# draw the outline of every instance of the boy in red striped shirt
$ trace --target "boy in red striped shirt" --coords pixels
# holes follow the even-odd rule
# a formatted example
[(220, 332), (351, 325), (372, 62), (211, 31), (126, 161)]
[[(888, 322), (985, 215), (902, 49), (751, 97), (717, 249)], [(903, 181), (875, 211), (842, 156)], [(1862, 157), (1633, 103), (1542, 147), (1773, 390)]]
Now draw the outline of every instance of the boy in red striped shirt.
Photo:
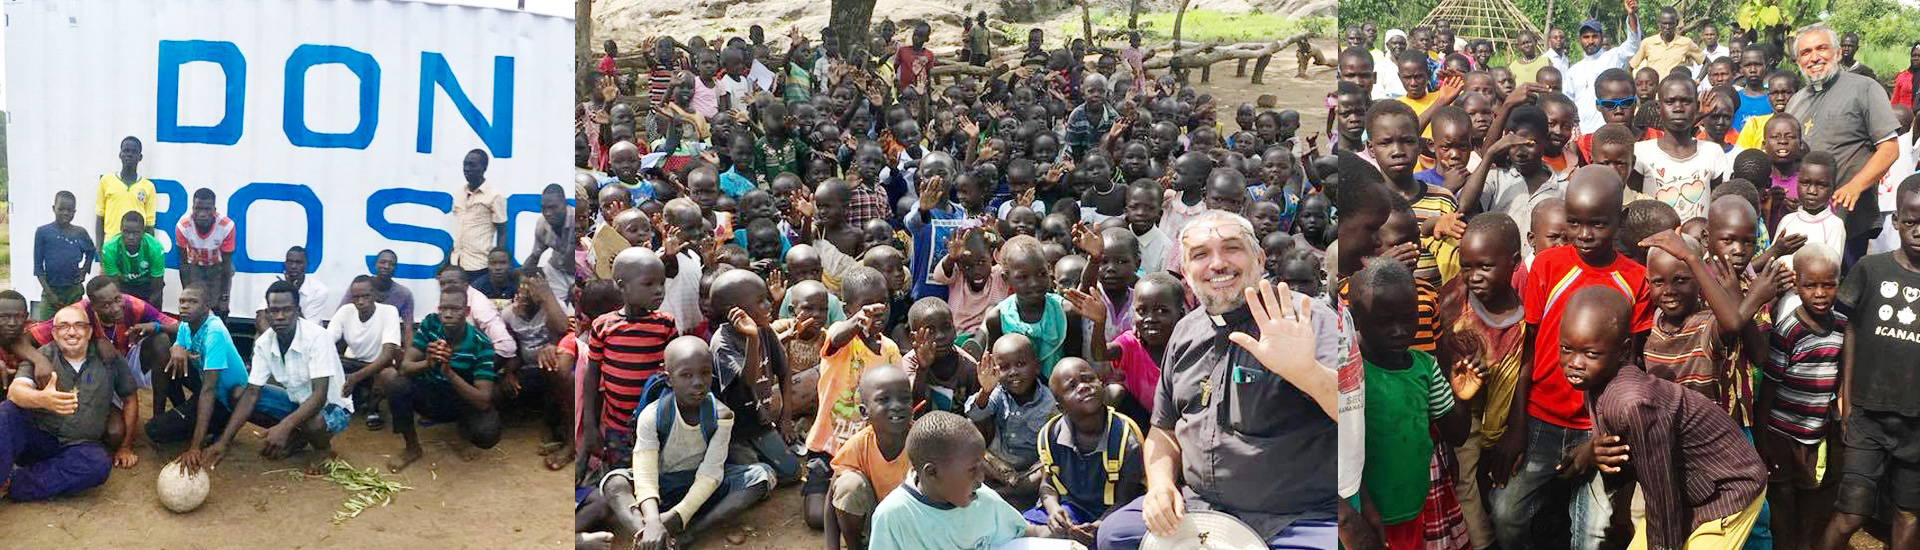
[(662, 302), (666, 277), (664, 264), (656, 251), (642, 247), (631, 247), (620, 252), (613, 261), (614, 282), (620, 289), (626, 307), (601, 316), (593, 321), (588, 337), (589, 359), (583, 386), (589, 389), (582, 396), (582, 429), (580, 446), (585, 455), (598, 455), (620, 467), (625, 467), (634, 439), (633, 417), (639, 405), (646, 381), (662, 369), (665, 347), (675, 334), (673, 317), (658, 310)]

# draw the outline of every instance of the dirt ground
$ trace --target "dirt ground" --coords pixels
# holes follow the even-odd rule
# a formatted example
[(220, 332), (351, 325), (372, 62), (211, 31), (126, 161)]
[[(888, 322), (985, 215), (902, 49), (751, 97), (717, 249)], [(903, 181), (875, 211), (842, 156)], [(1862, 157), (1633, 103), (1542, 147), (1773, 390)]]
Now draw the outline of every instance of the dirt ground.
[[(201, 508), (184, 515), (173, 514), (158, 504), (154, 483), (159, 470), (184, 448), (177, 445), (162, 446), (159, 453), (143, 439), (136, 443), (141, 462), (130, 470), (114, 470), (106, 484), (77, 495), (45, 503), (18, 503), (0, 500), (0, 525), (6, 525), (4, 548), (25, 550), (122, 547), (131, 542), (155, 550), (286, 548), (428, 548), (443, 549), (564, 548), (571, 540), (569, 472), (547, 472), (536, 453), (543, 430), (534, 416), (511, 420), (501, 443), (470, 462), (460, 461), (452, 447), (458, 438), (452, 425), (425, 426), (420, 432), (427, 455), (400, 475), (390, 476), (413, 489), (399, 492), (388, 506), (371, 508), (337, 526), (330, 519), (350, 494), (324, 479), (297, 479), (285, 469), (300, 467), (314, 456), (310, 451), (278, 462), (266, 461), (258, 456), (264, 431), (250, 426), (238, 436), (226, 459), (212, 474), (211, 493)], [(390, 430), (369, 433), (357, 415), (352, 426), (333, 441), (341, 457), (359, 467), (381, 467), (403, 444)], [(141, 407), (148, 407), (144, 390)]]

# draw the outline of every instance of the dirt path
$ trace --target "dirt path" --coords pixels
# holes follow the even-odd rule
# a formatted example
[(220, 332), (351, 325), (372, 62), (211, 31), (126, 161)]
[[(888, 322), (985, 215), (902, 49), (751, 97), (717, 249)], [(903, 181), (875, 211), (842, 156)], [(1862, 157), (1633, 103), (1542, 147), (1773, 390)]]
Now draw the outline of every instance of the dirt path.
[[(115, 470), (106, 484), (77, 495), (46, 503), (0, 502), (0, 523), (7, 524), (5, 548), (23, 549), (124, 548), (131, 542), (150, 549), (355, 548), (516, 549), (567, 547), (571, 537), (569, 475), (542, 469), (536, 450), (542, 432), (536, 420), (513, 421), (499, 446), (466, 463), (455, 456), (451, 444), (457, 437), (451, 424), (421, 429), (427, 456), (396, 478), (414, 489), (398, 493), (390, 505), (370, 509), (338, 526), (329, 522), (349, 494), (329, 481), (297, 479), (283, 470), (304, 464), (310, 453), (274, 463), (258, 457), (261, 440), (243, 431), (223, 465), (212, 474), (212, 492), (202, 507), (186, 515), (175, 515), (159, 505), (154, 491), (157, 472), (182, 448), (163, 445), (164, 458), (142, 440), (139, 465), (129, 470)], [(345, 459), (360, 467), (379, 466), (402, 447), (400, 439), (390, 431), (368, 432), (358, 418), (333, 444)]]

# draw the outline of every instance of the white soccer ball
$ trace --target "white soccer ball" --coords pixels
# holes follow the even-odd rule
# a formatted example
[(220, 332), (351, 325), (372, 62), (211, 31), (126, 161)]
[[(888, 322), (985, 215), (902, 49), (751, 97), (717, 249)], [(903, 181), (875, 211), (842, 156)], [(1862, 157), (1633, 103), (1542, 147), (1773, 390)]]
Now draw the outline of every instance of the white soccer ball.
[(204, 470), (189, 475), (180, 463), (175, 462), (167, 465), (158, 476), (157, 491), (161, 504), (172, 512), (179, 513), (187, 513), (197, 508), (204, 502), (209, 490), (209, 477)]

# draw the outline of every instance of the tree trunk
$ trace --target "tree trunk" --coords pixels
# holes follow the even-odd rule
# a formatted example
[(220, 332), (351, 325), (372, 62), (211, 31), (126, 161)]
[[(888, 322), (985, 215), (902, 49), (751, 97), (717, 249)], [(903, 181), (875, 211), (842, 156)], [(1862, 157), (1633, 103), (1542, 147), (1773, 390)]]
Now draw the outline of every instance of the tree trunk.
[[(1548, 0), (1545, 19), (1540, 27), (1544, 29), (1550, 29), (1553, 25), (1553, 17), (1555, 9), (1555, 0)], [(1539, 39), (1544, 40), (1544, 35)]]
[[(876, 0), (832, 0), (830, 7), (830, 19), (828, 25), (832, 30), (841, 54), (844, 59), (851, 43), (865, 45), (868, 40), (868, 31), (874, 6)], [(871, 52), (877, 55), (882, 52)]]
[(1127, 29), (1130, 31), (1138, 29), (1137, 20), (1140, 8), (1140, 0), (1131, 0), (1129, 3), (1129, 15)]
[[(593, 57), (591, 47), (592, 27), (591, 12), (591, 0), (577, 0), (575, 17), (576, 25), (576, 75), (582, 75), (588, 71), (593, 70), (591, 61)], [(577, 77), (576, 82), (577, 93), (575, 97), (582, 97), (591, 92), (585, 89), (585, 80)]]
[[(1172, 39), (1177, 45), (1181, 40), (1181, 34), (1184, 12), (1191, 0), (1182, 0), (1177, 10), (1172, 33)], [(1169, 61), (1169, 68), (1174, 71), (1178, 82), (1185, 85), (1188, 81), (1186, 71), (1180, 62), (1179, 51), (1175, 50), (1173, 57)]]
[(1082, 16), (1083, 30), (1083, 38), (1088, 44), (1091, 47), (1097, 44), (1093, 38), (1092, 28), (1088, 4), (1088, 0), (1078, 0), (1075, 2), (1079, 5)]

